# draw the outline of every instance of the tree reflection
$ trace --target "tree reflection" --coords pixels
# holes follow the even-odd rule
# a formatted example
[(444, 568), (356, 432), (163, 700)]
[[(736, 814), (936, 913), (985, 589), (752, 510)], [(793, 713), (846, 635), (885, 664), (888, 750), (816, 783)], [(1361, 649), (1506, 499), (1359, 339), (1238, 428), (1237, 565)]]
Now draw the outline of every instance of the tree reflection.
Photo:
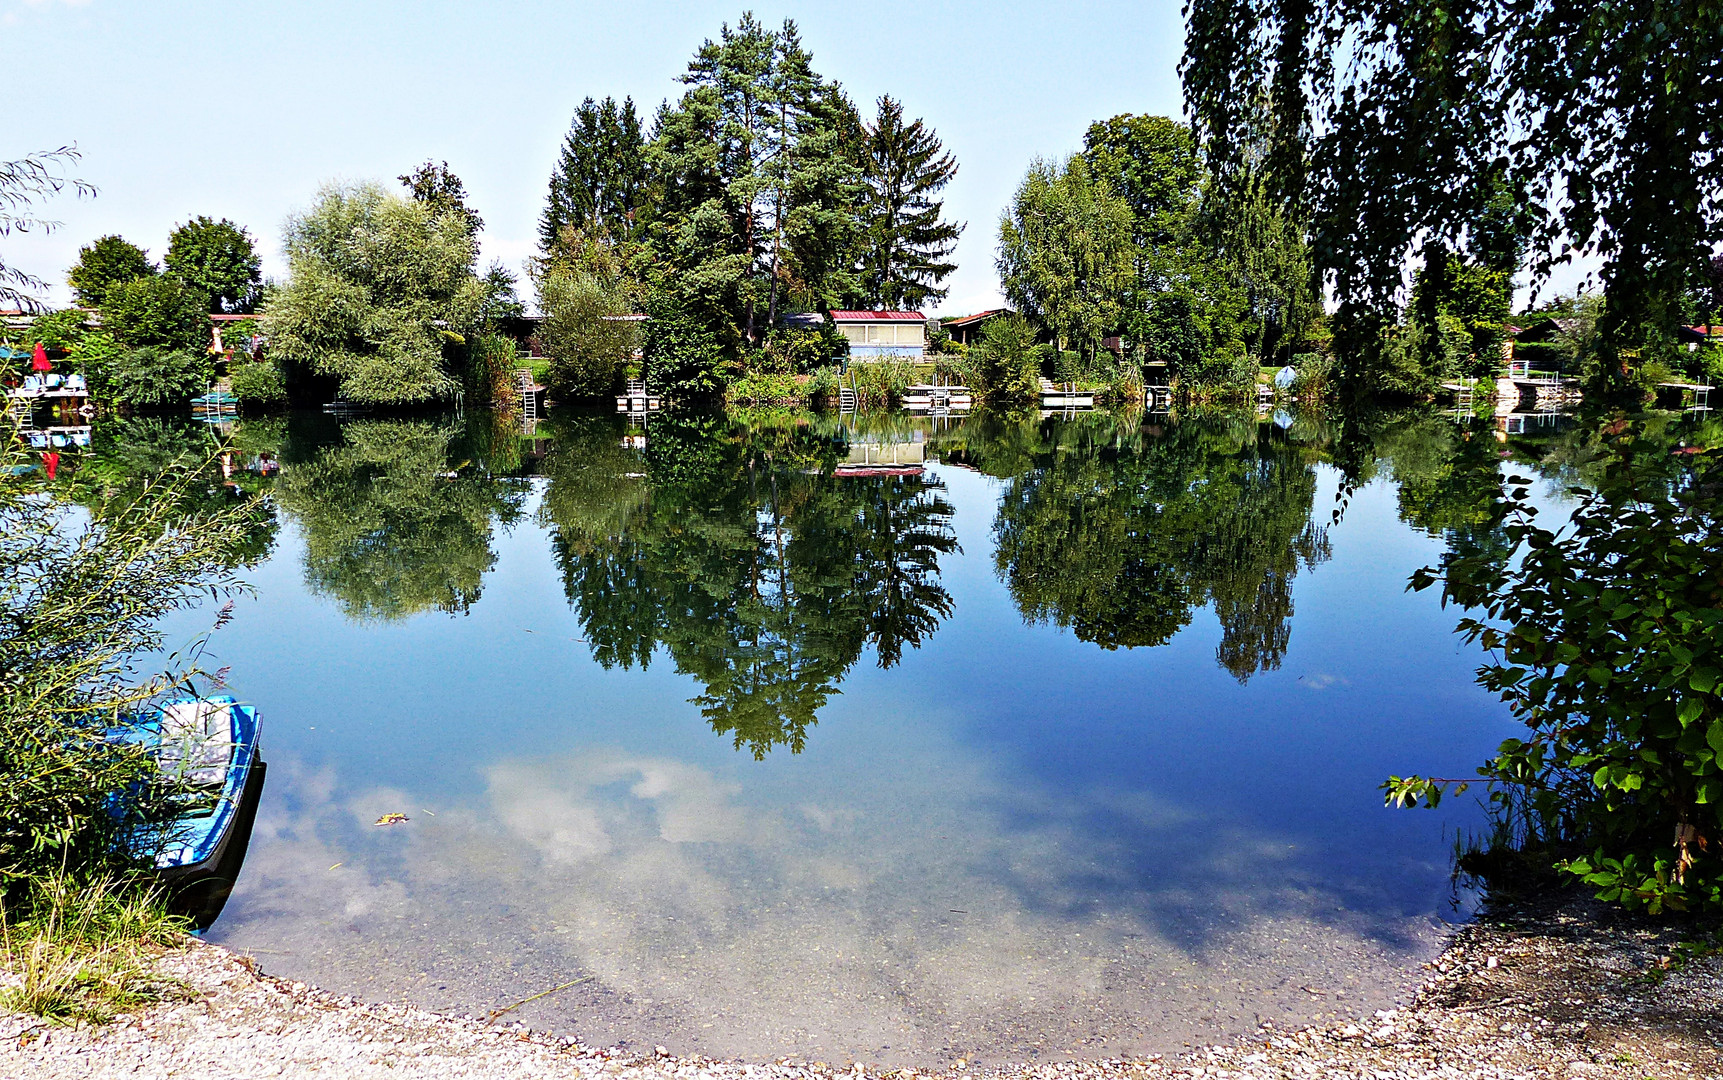
[(956, 548), (941, 484), (920, 475), (836, 476), (847, 449), (843, 431), (807, 418), (668, 416), (652, 418), (649, 436), (630, 436), (606, 417), (567, 420), (544, 466), (550, 480), (541, 511), (552, 530), (566, 590), (597, 660), (605, 666), (646, 666), (660, 647), (704, 688), (694, 700), (714, 729), (761, 758), (775, 745), (801, 751), (820, 710), (870, 644), (883, 668), (897, 664), (906, 648), (918, 647), (951, 612), (951, 599), (939, 582), (938, 558)]
[(350, 618), (397, 620), (430, 609), (453, 613), (466, 612), (480, 596), (483, 576), (496, 562), (490, 543), (493, 520), (507, 527), (519, 518), (526, 491), (523, 481), (492, 473), (478, 457), (460, 420), (362, 420), (347, 422), (331, 432), (310, 420), (291, 433), (275, 498), (298, 521), (305, 538), (306, 580), (313, 591), (337, 599)]
[[(203, 423), (181, 417), (111, 417), (93, 426), (89, 449), (62, 458), (59, 484), (71, 498), (99, 519), (113, 507), (131, 506), (139, 498), (172, 500), (184, 519), (214, 513), (259, 494), (258, 478), (234, 469), (235, 450), (231, 441), (225, 447), (218, 432)], [(226, 555), (230, 567), (252, 567), (269, 558), (280, 526), (270, 505), (257, 501), (243, 541)], [(193, 474), (169, 485), (164, 478), (177, 477), (189, 467)]]
[(1299, 571), (1325, 561), (1330, 553), (1326, 531), (1310, 519), (1318, 477), (1304, 450), (1251, 417), (1197, 416), (1146, 434), (1131, 418), (1097, 417), (1083, 424), (1022, 421), (1001, 428), (996, 446), (970, 432), (964, 454), (981, 463), (1010, 462), (1013, 469), (995, 520), (996, 566), (1025, 618), (1071, 628), (1079, 638), (1110, 648), (1164, 645), (1203, 605), (1211, 605), (1223, 631), (1216, 660), (1240, 681), (1279, 666), (1289, 644), (1293, 580)]

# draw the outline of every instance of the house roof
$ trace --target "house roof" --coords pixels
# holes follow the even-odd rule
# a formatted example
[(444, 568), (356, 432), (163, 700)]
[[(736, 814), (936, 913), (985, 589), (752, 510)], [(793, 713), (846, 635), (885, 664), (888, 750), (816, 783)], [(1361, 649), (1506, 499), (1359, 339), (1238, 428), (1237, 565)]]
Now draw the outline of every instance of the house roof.
[(834, 322), (927, 321), (924, 313), (905, 311), (881, 311), (835, 310), (829, 313)]
[(1009, 308), (1002, 308), (998, 309), (990, 309), (974, 314), (960, 317), (943, 319), (941, 324), (946, 327), (962, 327), (986, 320), (993, 317), (1011, 313)]

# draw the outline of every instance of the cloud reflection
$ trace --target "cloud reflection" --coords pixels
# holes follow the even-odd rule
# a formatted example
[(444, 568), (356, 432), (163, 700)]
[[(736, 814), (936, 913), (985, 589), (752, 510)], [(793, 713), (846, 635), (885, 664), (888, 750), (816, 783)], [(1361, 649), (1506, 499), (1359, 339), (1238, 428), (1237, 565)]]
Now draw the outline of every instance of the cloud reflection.
[[(765, 781), (745, 787), (690, 762), (614, 749), (481, 766), (482, 786), (458, 805), (437, 805), (435, 793), (381, 785), (347, 793), (329, 771), (283, 770), (282, 800), (262, 815), (252, 862), (216, 937), (259, 950), (267, 968), (351, 992), (473, 1011), (588, 973), (594, 982), (526, 1010), (529, 1023), (557, 1023), (594, 1041), (655, 1040), (709, 1053), (766, 1056), (787, 1052), (908, 1061), (949, 1052), (1014, 1057), (1148, 1051), (1249, 1026), (1258, 1017), (1307, 1016), (1314, 1001), (1302, 986), (1348, 989), (1358, 1006), (1380, 1007), (1431, 938), (1396, 944), (1387, 927), (1336, 913), (1335, 894), (1306, 879), (1280, 838), (1231, 835), (1145, 793), (1039, 796), (1013, 788), (976, 761), (935, 753), (836, 786), (828, 776), (799, 791)], [(385, 830), (368, 824), (392, 809), (409, 813), (409, 824)], [(1098, 814), (1129, 827), (1096, 828)], [(1170, 864), (1152, 866), (1157, 843)]]

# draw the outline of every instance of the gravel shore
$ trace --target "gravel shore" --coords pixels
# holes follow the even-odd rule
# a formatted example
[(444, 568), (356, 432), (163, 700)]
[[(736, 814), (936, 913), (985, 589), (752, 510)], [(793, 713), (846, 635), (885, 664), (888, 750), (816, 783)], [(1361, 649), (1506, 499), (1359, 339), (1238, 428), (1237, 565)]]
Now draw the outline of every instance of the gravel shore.
[(271, 977), (250, 959), (198, 941), (161, 957), (161, 968), (188, 988), (181, 1000), (161, 1004), (100, 1027), (69, 1028), (18, 1015), (0, 1016), (0, 1077), (49, 1079), (184, 1077), (516, 1078), (786, 1080), (887, 1077), (893, 1080), (1080, 1080), (1084, 1078), (1240, 1077), (1265, 1078), (1354, 1077), (1366, 1080), (1429, 1078), (1685, 1078), (1723, 1080), (1723, 956), (1684, 957), (1677, 945), (1693, 932), (1642, 924), (1577, 899), (1533, 914), (1491, 919), (1462, 927), (1405, 1006), (1329, 1026), (1282, 1030), (1265, 1025), (1248, 1039), (1171, 1059), (1078, 1061), (980, 1069), (961, 1059), (890, 1071), (864, 1062), (742, 1062), (609, 1050), (470, 1017), (442, 1016), (411, 1007), (364, 1003)]

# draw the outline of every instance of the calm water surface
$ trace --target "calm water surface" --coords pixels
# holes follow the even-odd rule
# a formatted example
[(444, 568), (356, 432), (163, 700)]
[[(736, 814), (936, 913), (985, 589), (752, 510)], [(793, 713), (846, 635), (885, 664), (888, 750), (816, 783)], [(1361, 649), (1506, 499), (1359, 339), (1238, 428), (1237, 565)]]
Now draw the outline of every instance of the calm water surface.
[(255, 591), (213, 645), (234, 686), (263, 710), (270, 778), (245, 874), (211, 938), (257, 956), (267, 971), (362, 996), (477, 1014), (584, 976), (513, 1015), (590, 1042), (722, 1055), (900, 1063), (1166, 1052), (1272, 1021), (1364, 1014), (1398, 1000), (1466, 905), (1449, 877), (1454, 835), (1479, 823), (1463, 798), (1435, 813), (1384, 810), (1378, 786), (1389, 773), (1467, 774), (1513, 728), (1501, 707), (1471, 683), (1480, 656), (1457, 640), (1434, 595), (1406, 593), (1407, 575), (1456, 546), (1493, 542), (1474, 510), (1505, 444), (1433, 413), (1342, 424), (1319, 417), (858, 420), (560, 416), (527, 439), (496, 417), (334, 422), (316, 415), (247, 423), (234, 434), (242, 455), (275, 454), (281, 474), (238, 482), (272, 489), (277, 524), (260, 539)]

